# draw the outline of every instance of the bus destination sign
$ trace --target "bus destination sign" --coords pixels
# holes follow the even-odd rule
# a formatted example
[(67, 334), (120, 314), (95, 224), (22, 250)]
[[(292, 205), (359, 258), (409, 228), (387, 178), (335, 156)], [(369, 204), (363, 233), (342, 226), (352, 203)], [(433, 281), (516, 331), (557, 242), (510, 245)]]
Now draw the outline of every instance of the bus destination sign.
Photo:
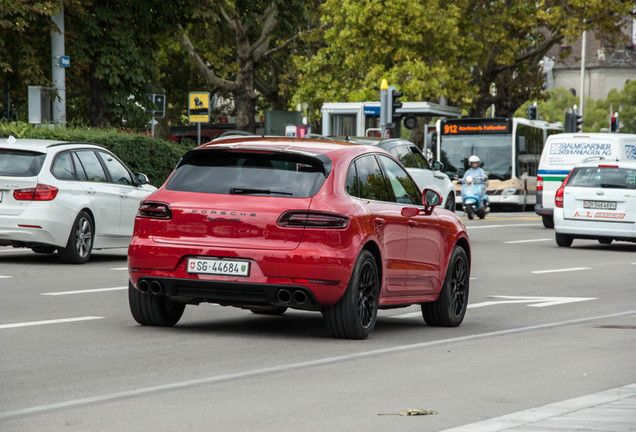
[(509, 120), (469, 119), (463, 120), (459, 120), (449, 120), (442, 122), (442, 126), (441, 131), (442, 135), (493, 134), (511, 134), (511, 123)]

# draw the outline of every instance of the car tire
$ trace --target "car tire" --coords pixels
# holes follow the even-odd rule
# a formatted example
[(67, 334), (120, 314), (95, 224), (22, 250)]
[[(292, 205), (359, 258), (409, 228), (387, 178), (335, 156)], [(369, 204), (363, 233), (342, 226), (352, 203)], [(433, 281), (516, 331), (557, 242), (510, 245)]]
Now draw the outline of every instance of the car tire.
[(128, 293), (130, 310), (135, 321), (142, 325), (169, 327), (175, 325), (180, 319), (183, 314), (185, 307), (185, 303), (178, 302), (174, 301), (163, 295), (143, 294), (129, 281)]
[(446, 200), (445, 208), (451, 212), (455, 212), (456, 206), (455, 198), (455, 194), (453, 190), (448, 196)]
[(372, 254), (368, 250), (363, 250), (357, 260), (349, 283), (345, 293), (338, 303), (323, 309), (323, 314), (327, 328), (331, 336), (338, 338), (359, 339), (365, 339), (373, 330), (376, 322), (379, 303), (380, 280), (377, 264)]
[(542, 215), (542, 222), (544, 227), (547, 228), (554, 228), (554, 221), (552, 216), (550, 215)]
[(573, 242), (573, 238), (571, 236), (563, 234), (555, 233), (555, 238), (556, 242), (559, 247), (569, 247), (571, 246)]
[(452, 327), (457, 327), (462, 323), (467, 309), (469, 291), (470, 271), (470, 267), (466, 251), (460, 246), (456, 246), (451, 257), (442, 288), (437, 301), (420, 304), (423, 317), (426, 323), (431, 326)]
[(262, 307), (258, 307), (250, 308), (251, 312), (255, 314), (264, 315), (282, 315), (286, 312), (288, 308), (287, 307), (271, 306), (269, 307), (266, 306)]
[(93, 243), (94, 228), (92, 220), (89, 214), (85, 211), (80, 211), (72, 226), (68, 241), (66, 247), (58, 249), (60, 260), (65, 263), (74, 264), (83, 264), (87, 262), (91, 255)]
[(51, 254), (55, 252), (57, 248), (52, 246), (38, 246), (36, 247), (32, 247), (31, 250), (36, 253), (41, 254)]

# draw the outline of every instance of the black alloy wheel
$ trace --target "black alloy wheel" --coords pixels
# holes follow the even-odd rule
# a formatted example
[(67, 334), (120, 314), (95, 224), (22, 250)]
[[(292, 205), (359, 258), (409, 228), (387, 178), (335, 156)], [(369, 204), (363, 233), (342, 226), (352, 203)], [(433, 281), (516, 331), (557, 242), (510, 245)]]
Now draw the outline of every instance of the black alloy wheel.
[(345, 293), (339, 302), (332, 306), (322, 309), (328, 331), (333, 337), (353, 339), (365, 339), (373, 331), (376, 322), (379, 303), (380, 280), (377, 264), (372, 254), (364, 249), (356, 262), (350, 282)]
[(422, 304), (421, 307), (423, 317), (426, 323), (431, 326), (454, 327), (459, 326), (463, 321), (468, 305), (469, 286), (470, 276), (470, 267), (466, 251), (460, 246), (456, 246), (451, 257), (445, 279), (439, 297), (436, 301)]

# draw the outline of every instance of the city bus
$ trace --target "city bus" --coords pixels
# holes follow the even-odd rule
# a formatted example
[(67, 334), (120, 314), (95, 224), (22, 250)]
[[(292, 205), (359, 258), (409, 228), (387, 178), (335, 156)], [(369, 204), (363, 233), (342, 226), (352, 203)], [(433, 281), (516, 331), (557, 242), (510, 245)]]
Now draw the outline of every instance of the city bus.
[[(477, 155), (480, 159), (480, 165), (488, 175), (487, 195), (492, 206), (513, 206), (521, 210), (536, 203), (536, 186), (538, 166), (544, 144), (548, 136), (563, 132), (563, 126), (561, 122), (552, 123), (540, 120), (530, 120), (522, 118), (462, 118), (454, 119), (438, 120), (436, 124), (437, 140), (435, 155), (444, 165), (444, 172), (453, 180), (461, 179), (465, 171), (469, 168), (468, 159), (471, 155)], [(457, 202), (461, 202), (460, 186), (456, 186)]]

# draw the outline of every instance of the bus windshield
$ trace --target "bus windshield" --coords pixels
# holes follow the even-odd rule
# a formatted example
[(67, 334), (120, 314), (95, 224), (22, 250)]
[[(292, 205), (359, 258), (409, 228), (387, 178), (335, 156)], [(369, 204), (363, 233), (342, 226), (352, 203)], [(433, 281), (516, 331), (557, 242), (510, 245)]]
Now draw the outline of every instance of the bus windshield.
[(512, 175), (512, 136), (508, 134), (498, 134), (496, 135), (466, 135), (450, 136), (446, 135), (442, 137), (440, 151), (441, 161), (444, 165), (444, 171), (450, 178), (461, 178), (468, 167), (468, 158), (472, 155), (477, 155), (480, 159), (480, 165), (488, 175), (489, 179), (509, 180)]

